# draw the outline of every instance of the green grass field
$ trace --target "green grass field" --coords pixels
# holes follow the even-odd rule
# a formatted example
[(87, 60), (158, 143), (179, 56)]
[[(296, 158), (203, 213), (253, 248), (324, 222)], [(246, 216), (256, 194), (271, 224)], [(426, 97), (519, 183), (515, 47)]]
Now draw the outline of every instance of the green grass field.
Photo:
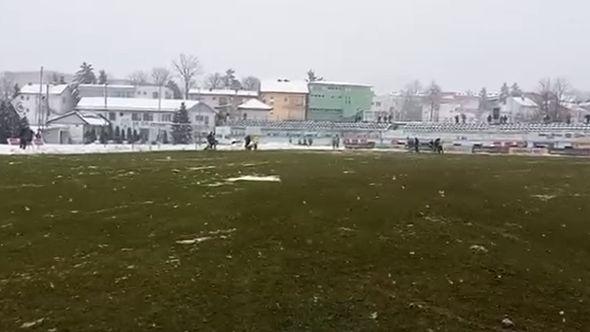
[[(519, 331), (580, 331), (590, 329), (590, 161), (582, 159), (553, 159), (471, 156), (446, 156), (364, 153), (302, 153), (288, 152), (176, 153), (64, 156), (0, 157), (0, 331), (31, 330), (44, 331), (502, 331), (501, 320), (507, 315)], [(229, 182), (225, 179), (242, 175), (278, 175), (283, 182)]]

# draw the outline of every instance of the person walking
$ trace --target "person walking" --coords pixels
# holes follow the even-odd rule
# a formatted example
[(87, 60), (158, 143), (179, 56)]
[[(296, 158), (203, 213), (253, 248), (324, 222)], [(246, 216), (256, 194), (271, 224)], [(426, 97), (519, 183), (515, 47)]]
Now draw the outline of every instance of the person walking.
[(420, 150), (419, 147), (420, 142), (418, 138), (416, 136), (414, 139), (414, 145), (415, 153), (419, 153)]

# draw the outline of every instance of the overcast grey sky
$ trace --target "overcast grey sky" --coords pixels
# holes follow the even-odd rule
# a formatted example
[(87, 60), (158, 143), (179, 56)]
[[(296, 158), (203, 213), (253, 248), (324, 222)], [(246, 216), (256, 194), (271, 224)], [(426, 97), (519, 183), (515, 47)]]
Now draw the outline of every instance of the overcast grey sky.
[(166, 65), (181, 52), (195, 54), (201, 59), (205, 72), (221, 71), (232, 66), (241, 75), (253, 74), (263, 79), (280, 77), (303, 79), (308, 68), (313, 68), (327, 79), (371, 83), (381, 92), (402, 88), (407, 81), (418, 78), (426, 84), (435, 78), (445, 89), (479, 89), (483, 86), (496, 91), (503, 81), (517, 81), (525, 88), (533, 88), (542, 76), (563, 76), (577, 88), (590, 90), (590, 18), (590, 0), (367, 0), (250, 0), (246, 1), (230, 0), (34, 0), (20, 1), (0, 0), (0, 70), (35, 70), (42, 65), (49, 69), (74, 72), (83, 60), (118, 77), (125, 77), (130, 71)]

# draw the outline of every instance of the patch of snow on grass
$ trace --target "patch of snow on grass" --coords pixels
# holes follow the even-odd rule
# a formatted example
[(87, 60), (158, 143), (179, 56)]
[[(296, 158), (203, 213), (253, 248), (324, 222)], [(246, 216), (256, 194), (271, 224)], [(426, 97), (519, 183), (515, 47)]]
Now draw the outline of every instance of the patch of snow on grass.
[(276, 176), (272, 175), (274, 176), (244, 176), (233, 178), (229, 178), (225, 181), (232, 182), (248, 181), (253, 182), (281, 182), (280, 176)]

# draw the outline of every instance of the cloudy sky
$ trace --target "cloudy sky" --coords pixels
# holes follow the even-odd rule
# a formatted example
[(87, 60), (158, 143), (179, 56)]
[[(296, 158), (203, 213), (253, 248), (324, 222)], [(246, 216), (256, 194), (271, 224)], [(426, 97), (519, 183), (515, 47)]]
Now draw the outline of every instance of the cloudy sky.
[(53, 70), (73, 72), (83, 60), (118, 77), (125, 77), (130, 71), (167, 65), (181, 52), (198, 55), (206, 72), (222, 71), (230, 67), (235, 68), (239, 75), (254, 75), (264, 79), (282, 77), (302, 80), (310, 67), (329, 80), (354, 81), (374, 84), (378, 92), (399, 89), (415, 78), (427, 83), (434, 79), (446, 89), (478, 90), (483, 86), (496, 91), (503, 81), (517, 81), (525, 88), (533, 88), (542, 76), (563, 76), (578, 88), (590, 91), (590, 18), (590, 1), (584, 0), (328, 0), (169, 0), (165, 1), (135, 0), (38, 0), (18, 1), (0, 0), (0, 70), (35, 70), (42, 65)]

